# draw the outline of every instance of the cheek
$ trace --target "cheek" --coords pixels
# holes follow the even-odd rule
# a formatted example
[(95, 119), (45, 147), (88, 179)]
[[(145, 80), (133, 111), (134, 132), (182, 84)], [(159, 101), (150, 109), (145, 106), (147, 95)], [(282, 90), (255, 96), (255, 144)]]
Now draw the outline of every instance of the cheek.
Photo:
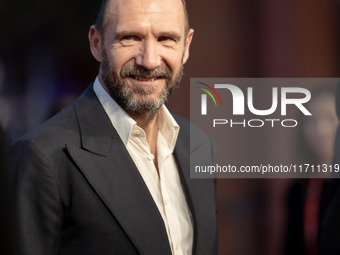
[(182, 46), (182, 43), (172, 46), (168, 46), (160, 45), (157, 49), (158, 52), (157, 52), (165, 62), (174, 63), (178, 63), (182, 61), (184, 55), (185, 49), (183, 44)]
[(173, 52), (166, 55), (162, 58), (165, 64), (171, 69), (173, 73), (178, 73), (182, 64), (183, 58), (183, 53), (181, 52)]
[(129, 63), (129, 62), (133, 62), (134, 57), (132, 52), (127, 50), (122, 50), (112, 49), (108, 56), (108, 60), (110, 64), (112, 70), (116, 72), (119, 72), (123, 66)]

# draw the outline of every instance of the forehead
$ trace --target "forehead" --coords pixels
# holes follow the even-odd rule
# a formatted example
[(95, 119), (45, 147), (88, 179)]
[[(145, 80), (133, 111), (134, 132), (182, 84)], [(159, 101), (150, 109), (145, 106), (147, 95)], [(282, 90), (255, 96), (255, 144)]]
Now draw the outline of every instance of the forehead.
[(106, 15), (107, 26), (114, 26), (116, 30), (121, 30), (141, 28), (166, 29), (174, 30), (180, 33), (184, 32), (185, 28), (185, 17), (183, 5), (181, 0), (112, 0), (108, 3)]

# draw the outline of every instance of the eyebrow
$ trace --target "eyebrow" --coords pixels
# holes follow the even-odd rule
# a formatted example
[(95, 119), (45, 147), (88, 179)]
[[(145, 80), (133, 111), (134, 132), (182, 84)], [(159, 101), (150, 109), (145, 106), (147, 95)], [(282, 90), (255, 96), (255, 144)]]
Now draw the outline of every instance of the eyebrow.
[[(123, 38), (121, 37), (132, 35), (143, 36), (143, 34), (139, 32), (131, 30), (124, 30), (122, 31), (116, 31), (115, 39), (116, 38)], [(183, 38), (182, 37), (179, 33), (175, 32), (162, 32), (158, 34), (160, 35), (158, 36), (162, 36), (174, 38), (175, 40), (179, 41)]]
[(136, 31), (129, 31), (125, 30), (123, 31), (116, 31), (115, 39), (116, 38), (118, 38), (130, 35), (140, 35), (142, 34)]

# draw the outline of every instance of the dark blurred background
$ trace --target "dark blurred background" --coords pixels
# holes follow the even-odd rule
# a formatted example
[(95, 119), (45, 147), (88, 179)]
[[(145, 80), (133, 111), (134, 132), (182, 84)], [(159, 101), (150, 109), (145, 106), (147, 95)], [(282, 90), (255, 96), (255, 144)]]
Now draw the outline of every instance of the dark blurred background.
[[(167, 105), (172, 112), (189, 118), (189, 77), (231, 77), (235, 78), (250, 77), (340, 77), (339, 42), (340, 0), (187, 0), (191, 26), (195, 29), (195, 33), (189, 60), (185, 67), (185, 76), (180, 87), (174, 94)], [(0, 0), (0, 123), (5, 133), (8, 144), (70, 103), (95, 79), (98, 69), (98, 65), (91, 55), (87, 38), (88, 28), (94, 23), (101, 1), (79, 0), (17, 0)], [(218, 190), (217, 195), (219, 219), (219, 254), (226, 255), (278, 255), (283, 254), (287, 224), (286, 196), (293, 180), (289, 179), (256, 180), (252, 179), (218, 180)], [(266, 145), (263, 150), (259, 150), (254, 157), (263, 155), (274, 160), (277, 158), (294, 163), (299, 156), (296, 149), (296, 141), (299, 131), (292, 128), (290, 139), (279, 137), (273, 142), (266, 133), (256, 139)], [(236, 143), (237, 129), (230, 132), (230, 143)], [(239, 152), (235, 147), (235, 157), (242, 157), (246, 152)], [(253, 141), (247, 145), (252, 152), (257, 144)], [(317, 84), (309, 90), (319, 89)]]

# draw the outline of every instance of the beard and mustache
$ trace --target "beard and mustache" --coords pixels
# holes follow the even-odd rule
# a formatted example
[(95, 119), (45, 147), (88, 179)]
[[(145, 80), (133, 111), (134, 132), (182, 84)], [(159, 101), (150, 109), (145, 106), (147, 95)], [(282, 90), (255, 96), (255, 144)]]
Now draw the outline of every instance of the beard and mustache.
[[(134, 64), (125, 64), (121, 69), (119, 77), (112, 69), (108, 61), (105, 51), (103, 49), (102, 54), (103, 57), (101, 65), (102, 73), (102, 78), (109, 91), (111, 97), (127, 112), (131, 115), (138, 116), (142, 116), (147, 113), (152, 113), (159, 109), (167, 100), (174, 90), (178, 87), (183, 75), (183, 66), (181, 61), (180, 69), (177, 75), (173, 79), (173, 74), (170, 68), (163, 63), (162, 65), (153, 70), (149, 70), (141, 66)], [(165, 86), (159, 94), (156, 99), (150, 99), (149, 96), (153, 95), (157, 88), (153, 87), (135, 86), (133, 88), (129, 88), (126, 83), (126, 79), (136, 77), (135, 76), (148, 78), (157, 77), (165, 80)]]

